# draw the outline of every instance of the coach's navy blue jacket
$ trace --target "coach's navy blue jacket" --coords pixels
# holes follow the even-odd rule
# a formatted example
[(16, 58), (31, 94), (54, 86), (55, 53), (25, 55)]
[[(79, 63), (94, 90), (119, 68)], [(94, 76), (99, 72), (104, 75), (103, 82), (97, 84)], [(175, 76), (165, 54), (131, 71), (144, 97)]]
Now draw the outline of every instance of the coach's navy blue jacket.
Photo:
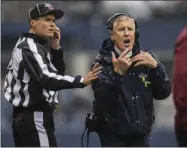
[[(98, 56), (94, 62), (99, 62), (102, 67), (102, 72), (99, 76), (99, 79), (92, 83), (92, 88), (94, 92), (95, 99), (93, 105), (93, 110), (95, 114), (98, 118), (104, 117), (106, 120), (106, 122), (113, 132), (120, 135), (145, 135), (150, 133), (154, 118), (153, 97), (157, 100), (161, 100), (165, 99), (170, 95), (171, 89), (170, 82), (166, 73), (163, 65), (159, 62), (157, 67), (153, 69), (142, 66), (136, 67), (131, 66), (123, 77), (113, 71), (113, 67), (112, 60), (111, 51), (115, 52), (117, 58), (118, 56), (114, 49), (114, 46), (111, 40), (108, 39), (103, 42), (102, 48), (99, 52)], [(140, 52), (140, 49), (134, 45), (133, 50), (133, 57)]]

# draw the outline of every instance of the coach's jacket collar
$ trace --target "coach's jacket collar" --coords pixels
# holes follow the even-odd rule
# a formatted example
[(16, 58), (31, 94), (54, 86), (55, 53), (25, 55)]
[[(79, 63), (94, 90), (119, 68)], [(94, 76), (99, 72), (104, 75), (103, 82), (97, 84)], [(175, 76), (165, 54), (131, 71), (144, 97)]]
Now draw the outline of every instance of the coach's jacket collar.
[[(117, 59), (119, 56), (119, 55), (116, 51), (114, 47), (114, 45), (113, 41), (109, 38), (108, 38), (104, 40), (102, 44), (102, 48), (100, 49), (99, 54), (106, 56), (104, 57), (108, 59), (109, 60), (106, 60), (111, 62), (112, 60), (111, 52), (113, 51), (116, 56)], [(140, 47), (135, 43), (132, 50), (132, 54), (131, 58), (132, 57), (138, 54), (139, 52), (140, 54)]]
[(42, 38), (35, 34), (31, 33), (24, 33), (23, 32), (22, 37), (26, 37), (34, 39), (35, 41), (43, 45), (48, 44), (48, 42)]

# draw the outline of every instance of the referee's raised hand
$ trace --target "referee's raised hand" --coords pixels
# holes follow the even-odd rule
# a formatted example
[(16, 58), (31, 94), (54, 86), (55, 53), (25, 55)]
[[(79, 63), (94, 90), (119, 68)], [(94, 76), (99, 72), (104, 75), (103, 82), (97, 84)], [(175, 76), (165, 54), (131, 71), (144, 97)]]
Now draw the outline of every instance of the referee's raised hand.
[(98, 76), (101, 72), (101, 68), (103, 68), (98, 64), (100, 63), (96, 63), (90, 72), (85, 76), (84, 77), (83, 83), (86, 85), (87, 85), (91, 84), (92, 81), (98, 78)]
[(60, 45), (61, 33), (60, 28), (55, 25), (54, 30), (54, 36), (49, 39), (49, 43), (52, 48), (52, 49), (59, 50), (60, 49)]

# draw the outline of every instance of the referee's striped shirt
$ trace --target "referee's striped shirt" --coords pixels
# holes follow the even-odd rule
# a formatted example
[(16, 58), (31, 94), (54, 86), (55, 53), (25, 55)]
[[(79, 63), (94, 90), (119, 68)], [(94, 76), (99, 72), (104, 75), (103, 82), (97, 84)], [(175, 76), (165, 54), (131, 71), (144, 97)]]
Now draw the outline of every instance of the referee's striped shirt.
[(67, 75), (63, 75), (63, 63), (58, 63), (63, 60), (62, 54), (62, 50), (54, 51), (52, 49), (50, 53), (50, 48), (46, 41), (35, 35), (30, 33), (25, 33), (20, 37), (15, 46), (13, 51), (12, 56), (7, 68), (7, 72), (5, 80), (4, 89), (5, 93), (4, 95), (6, 99), (16, 107), (19, 106), (23, 107), (36, 106), (40, 106), (44, 104), (54, 104), (58, 103), (58, 90), (64, 89), (77, 88), (82, 88), (86, 86), (83, 83), (83, 77), (79, 76), (72, 77)]

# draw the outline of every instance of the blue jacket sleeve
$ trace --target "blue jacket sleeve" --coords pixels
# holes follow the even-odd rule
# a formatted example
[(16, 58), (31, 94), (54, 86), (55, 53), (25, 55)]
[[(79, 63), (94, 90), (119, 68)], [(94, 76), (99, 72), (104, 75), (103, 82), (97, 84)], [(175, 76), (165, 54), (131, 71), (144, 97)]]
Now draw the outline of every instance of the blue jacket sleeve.
[(105, 68), (102, 68), (102, 72), (99, 74), (99, 78), (96, 80), (92, 82), (91, 86), (94, 92), (94, 96), (95, 98), (93, 106), (94, 113), (99, 117), (104, 117), (105, 111), (108, 109), (106, 108), (110, 108), (110, 106), (114, 104), (115, 99), (116, 99), (118, 94), (112, 78), (109, 76), (108, 72), (105, 71)]
[(157, 60), (158, 64), (156, 68), (150, 69), (149, 74), (150, 79), (152, 83), (153, 97), (157, 100), (161, 100), (165, 99), (170, 95), (171, 91), (171, 86), (170, 81), (166, 73), (164, 65), (161, 63), (153, 56), (156, 60)]
[(107, 69), (107, 67), (106, 63), (104, 63), (101, 59), (97, 58), (96, 59), (94, 62), (94, 64), (92, 66), (97, 62), (102, 66), (102, 71), (99, 75), (97, 80), (93, 81), (91, 85), (92, 89), (93, 89), (95, 98), (99, 100), (100, 101), (107, 101), (107, 102), (111, 100), (113, 99), (111, 98), (117, 98), (114, 96), (118, 94), (115, 92), (117, 89), (115, 83), (116, 85), (115, 77), (116, 79), (115, 75), (110, 73), (110, 70), (112, 73), (112, 70)]

